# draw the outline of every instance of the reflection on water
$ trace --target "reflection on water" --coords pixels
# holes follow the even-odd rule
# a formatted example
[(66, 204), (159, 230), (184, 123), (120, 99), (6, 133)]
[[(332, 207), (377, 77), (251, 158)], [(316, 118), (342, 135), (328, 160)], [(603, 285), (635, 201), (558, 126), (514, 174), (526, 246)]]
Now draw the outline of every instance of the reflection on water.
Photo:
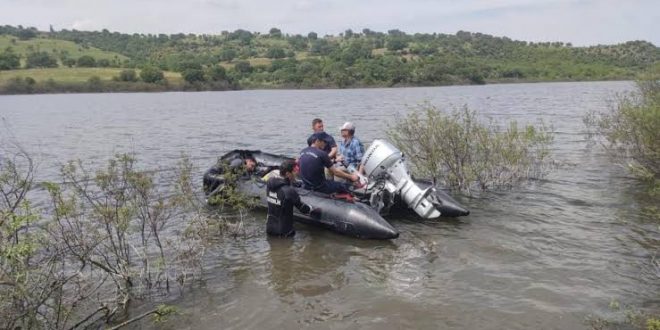
[[(467, 105), (494, 120), (513, 119), (526, 123), (542, 119), (557, 132), (552, 149), (557, 159), (566, 164), (548, 177), (512, 191), (480, 194), (472, 198), (456, 198), (472, 211), (468, 218), (424, 220), (394, 214), (388, 218), (402, 235), (394, 241), (364, 241), (340, 236), (317, 228), (299, 225), (294, 240), (266, 239), (263, 211), (245, 224), (258, 235), (224, 241), (210, 251), (204, 282), (167, 302), (178, 306), (182, 314), (158, 328), (189, 329), (331, 328), (566, 329), (589, 328), (583, 319), (590, 314), (609, 316), (608, 304), (612, 299), (651, 310), (660, 310), (660, 282), (650, 263), (660, 247), (660, 229), (642, 210), (654, 204), (639, 194), (640, 189), (602, 153), (588, 148), (581, 117), (589, 110), (606, 109), (608, 98), (632, 88), (629, 82), (600, 82), (354, 90), (264, 91), (189, 93), (15, 96), (0, 96), (0, 114), (10, 123), (15, 135), (37, 154), (41, 162), (39, 179), (53, 178), (56, 164), (78, 157), (92, 164), (101, 162), (115, 152), (136, 152), (146, 167), (166, 168), (174, 164), (182, 151), (192, 156), (200, 175), (221, 154), (235, 148), (252, 148), (293, 155), (302, 147), (313, 117), (323, 117), (328, 131), (338, 136), (338, 126), (349, 119), (357, 124), (357, 134), (364, 142), (383, 137), (387, 122), (410, 106), (425, 101), (440, 105)], [(152, 327), (147, 321), (138, 327)]]

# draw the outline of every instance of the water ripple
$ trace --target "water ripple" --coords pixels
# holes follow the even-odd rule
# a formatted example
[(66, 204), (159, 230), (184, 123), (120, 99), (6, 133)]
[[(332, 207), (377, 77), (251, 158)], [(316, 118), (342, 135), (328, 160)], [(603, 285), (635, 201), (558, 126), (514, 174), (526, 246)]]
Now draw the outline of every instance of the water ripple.
[[(659, 255), (660, 229), (644, 212), (645, 207), (658, 206), (642, 197), (624, 169), (612, 164), (605, 154), (589, 146), (581, 118), (586, 111), (608, 109), (608, 96), (631, 89), (630, 82), (599, 82), (386, 89), (127, 94), (0, 96), (0, 114), (10, 123), (14, 135), (41, 160), (38, 181), (55, 178), (58, 165), (79, 157), (91, 166), (100, 164), (117, 152), (135, 152), (145, 168), (172, 168), (182, 152), (191, 156), (198, 177), (222, 154), (235, 148), (260, 149), (294, 156), (304, 144), (314, 117), (323, 117), (328, 132), (338, 137), (340, 124), (352, 120), (363, 143), (386, 137), (384, 132), (396, 114), (404, 115), (423, 100), (445, 109), (465, 105), (496, 121), (514, 119), (521, 123), (537, 123), (540, 118), (554, 129), (555, 139), (551, 149), (560, 166), (547, 177), (514, 190), (479, 194), (459, 200), (472, 210), (469, 218), (424, 220), (398, 215), (387, 217), (402, 235), (391, 243), (357, 240), (300, 224), (294, 240), (266, 240), (262, 211), (244, 225), (254, 234), (236, 239), (225, 239), (208, 250), (205, 281), (174, 302), (183, 312), (169, 327), (193, 329), (337, 328), (550, 329), (586, 328), (585, 315), (607, 313), (610, 299), (651, 309), (660, 308), (660, 286), (652, 260)], [(155, 327), (143, 322), (143, 328)]]

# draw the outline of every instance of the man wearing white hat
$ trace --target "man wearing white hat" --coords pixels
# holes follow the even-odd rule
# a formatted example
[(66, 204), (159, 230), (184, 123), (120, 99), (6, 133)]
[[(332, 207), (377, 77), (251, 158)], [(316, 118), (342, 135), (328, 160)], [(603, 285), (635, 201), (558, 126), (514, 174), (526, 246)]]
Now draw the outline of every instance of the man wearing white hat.
[(357, 170), (359, 174), (364, 172), (363, 166), (360, 163), (364, 153), (364, 147), (358, 138), (354, 136), (355, 132), (355, 128), (354, 124), (350, 122), (346, 122), (341, 126), (340, 130), (343, 140), (339, 146), (339, 154), (337, 160), (342, 162), (350, 172)]

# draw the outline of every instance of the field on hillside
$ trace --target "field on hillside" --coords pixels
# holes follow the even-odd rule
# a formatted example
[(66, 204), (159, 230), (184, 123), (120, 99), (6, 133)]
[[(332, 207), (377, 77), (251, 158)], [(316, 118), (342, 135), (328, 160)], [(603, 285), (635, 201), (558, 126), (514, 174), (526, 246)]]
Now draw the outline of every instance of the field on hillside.
[(32, 51), (44, 51), (55, 55), (59, 59), (61, 54), (66, 54), (67, 57), (76, 59), (84, 55), (93, 56), (96, 60), (103, 59), (123, 61), (129, 58), (125, 56), (114, 52), (104, 51), (97, 48), (77, 44), (70, 41), (40, 37), (27, 40), (20, 40), (16, 37), (7, 35), (0, 35), (0, 51), (10, 47), (18, 54), (24, 58)]
[[(120, 68), (49, 68), (45, 69), (25, 69), (5, 71), (0, 71), (0, 86), (4, 86), (11, 78), (18, 77), (24, 78), (29, 76), (39, 82), (44, 82), (52, 78), (55, 82), (72, 83), (83, 83), (88, 81), (91, 77), (96, 76), (103, 80), (109, 80), (118, 75), (120, 71), (125, 70)], [(164, 74), (169, 83), (179, 84), (183, 81), (179, 73), (166, 71)], [(139, 70), (135, 71), (139, 74)]]

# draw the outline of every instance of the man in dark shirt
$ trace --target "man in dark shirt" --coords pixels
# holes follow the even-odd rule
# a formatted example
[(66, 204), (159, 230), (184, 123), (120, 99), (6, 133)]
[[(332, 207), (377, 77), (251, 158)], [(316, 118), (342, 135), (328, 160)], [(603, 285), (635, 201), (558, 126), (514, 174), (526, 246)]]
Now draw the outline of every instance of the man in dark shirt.
[(267, 200), (268, 204), (267, 227), (267, 231), (268, 235), (284, 237), (290, 237), (296, 234), (293, 225), (293, 206), (297, 208), (304, 214), (309, 214), (313, 217), (320, 217), (320, 210), (312, 210), (310, 206), (302, 203), (298, 194), (291, 184), (294, 179), (293, 169), (295, 165), (293, 161), (284, 161), (280, 166), (280, 176), (273, 176), (267, 180)]
[(350, 174), (343, 171), (338, 168), (332, 166), (333, 164), (328, 155), (323, 149), (327, 144), (327, 133), (323, 132), (318, 132), (311, 136), (312, 142), (311, 146), (306, 148), (301, 151), (299, 161), (300, 173), (303, 183), (303, 188), (329, 194), (340, 192), (348, 192), (348, 188), (346, 184), (334, 181), (326, 180), (324, 173), (325, 167), (336, 176), (351, 181), (349, 182), (359, 183), (359, 177), (355, 174)]
[[(326, 140), (326, 145), (323, 149), (328, 155), (330, 159), (334, 159), (336, 156), (338, 151), (338, 147), (334, 139), (331, 135), (327, 135)], [(317, 133), (324, 132), (324, 125), (323, 121), (319, 118), (315, 118), (312, 122), (313, 133), (308, 137), (307, 142), (308, 146), (311, 146), (312, 142), (312, 138), (313, 134)]]

